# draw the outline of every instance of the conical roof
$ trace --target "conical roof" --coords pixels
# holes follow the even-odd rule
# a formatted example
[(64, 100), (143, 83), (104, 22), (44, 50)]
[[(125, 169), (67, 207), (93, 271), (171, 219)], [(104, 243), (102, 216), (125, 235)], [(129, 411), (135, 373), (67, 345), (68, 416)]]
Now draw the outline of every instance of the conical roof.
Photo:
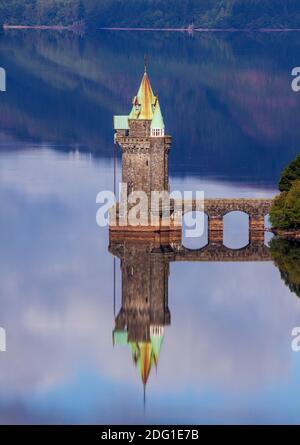
[(155, 99), (148, 76), (146, 70), (145, 72), (142, 79), (142, 80), (137, 96), (138, 101), (141, 106), (141, 108), (140, 113), (138, 118), (140, 119), (151, 120), (153, 117), (153, 111), (152, 106), (154, 105)]
[(145, 70), (137, 95), (133, 99), (133, 106), (131, 111), (128, 117), (130, 119), (149, 120), (153, 119), (154, 106), (156, 101), (156, 98), (153, 93), (147, 72)]
[(128, 120), (147, 120), (151, 121), (151, 129), (159, 129), (164, 130), (165, 128), (164, 122), (158, 98), (154, 95), (146, 69), (145, 71), (139, 88), (136, 96), (134, 96), (132, 103), (132, 108), (128, 116), (114, 116), (114, 126), (115, 130), (128, 130), (129, 128)]
[(165, 127), (163, 117), (161, 112), (160, 105), (158, 99), (156, 101), (155, 108), (152, 121), (151, 124), (151, 129), (164, 129)]
[(150, 337), (150, 338), (153, 351), (153, 356), (156, 367), (157, 365), (160, 352), (163, 341), (164, 336), (162, 335), (154, 335)]
[(152, 347), (150, 342), (141, 342), (143, 343), (139, 343), (139, 351), (140, 353), (137, 362), (137, 366), (139, 370), (143, 384), (146, 385), (146, 384), (148, 380), (153, 362), (153, 354)]

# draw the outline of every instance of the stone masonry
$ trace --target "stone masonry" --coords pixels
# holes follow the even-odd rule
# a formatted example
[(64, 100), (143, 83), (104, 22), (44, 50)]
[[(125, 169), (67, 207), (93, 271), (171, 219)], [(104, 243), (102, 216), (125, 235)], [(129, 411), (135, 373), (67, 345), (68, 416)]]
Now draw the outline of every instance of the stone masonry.
[(169, 260), (162, 254), (152, 257), (151, 252), (153, 247), (152, 243), (123, 240), (122, 245), (122, 251), (120, 256), (118, 250), (118, 244), (111, 243), (110, 251), (121, 259), (122, 281), (122, 300), (121, 309), (116, 319), (115, 330), (122, 330), (127, 329), (129, 342), (150, 342), (150, 326), (165, 326), (170, 324), (170, 314), (168, 306), (168, 292)]

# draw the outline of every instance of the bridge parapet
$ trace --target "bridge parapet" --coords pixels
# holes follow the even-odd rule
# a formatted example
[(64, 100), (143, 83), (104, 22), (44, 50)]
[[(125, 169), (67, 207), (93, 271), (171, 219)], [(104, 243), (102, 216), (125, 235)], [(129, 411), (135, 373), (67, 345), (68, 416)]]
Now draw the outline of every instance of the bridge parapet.
[(246, 213), (250, 216), (261, 217), (265, 217), (269, 212), (272, 205), (273, 199), (249, 199), (245, 198), (231, 199), (215, 198), (217, 199), (205, 199), (203, 204), (201, 201), (194, 200), (190, 201), (186, 200), (184, 201), (183, 212), (184, 213), (191, 211), (196, 211), (197, 209), (201, 209), (210, 217), (217, 217), (222, 218), (228, 213), (236, 211), (240, 211)]

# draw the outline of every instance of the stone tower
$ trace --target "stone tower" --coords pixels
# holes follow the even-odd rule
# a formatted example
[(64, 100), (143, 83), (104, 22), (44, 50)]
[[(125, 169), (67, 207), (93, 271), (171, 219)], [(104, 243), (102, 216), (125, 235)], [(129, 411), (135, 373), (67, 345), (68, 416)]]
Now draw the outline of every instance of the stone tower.
[(168, 168), (168, 154), (171, 143), (171, 137), (166, 135), (164, 122), (159, 102), (158, 97), (153, 94), (146, 68), (138, 91), (132, 102), (132, 108), (129, 116), (114, 116), (115, 143), (119, 145), (122, 151), (122, 182), (127, 184), (127, 188), (128, 196), (131, 192), (138, 191), (142, 191), (147, 193), (149, 205), (151, 203), (151, 191), (169, 191)]

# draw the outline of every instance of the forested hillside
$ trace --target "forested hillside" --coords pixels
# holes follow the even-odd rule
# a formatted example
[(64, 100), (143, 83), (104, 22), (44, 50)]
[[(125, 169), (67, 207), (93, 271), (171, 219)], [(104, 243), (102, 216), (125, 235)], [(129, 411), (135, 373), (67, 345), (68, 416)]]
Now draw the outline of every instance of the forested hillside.
[(300, 27), (300, 0), (129, 0), (4, 0), (0, 0), (0, 22), (11, 24), (69, 24), (80, 19), (85, 19), (90, 26), (154, 26), (161, 27), (170, 26), (175, 27), (187, 25), (193, 21), (196, 27), (237, 27), (241, 28), (250, 27)]
[(1, 95), (0, 127), (3, 134), (12, 135), (20, 142), (19, 150), (26, 149), (27, 144), (47, 142), (61, 151), (75, 149), (106, 158), (113, 156), (113, 114), (128, 114), (133, 96), (139, 85), (143, 70), (144, 53), (149, 54), (149, 73), (154, 91), (158, 92), (167, 129), (173, 138), (170, 165), (172, 175), (229, 178), (231, 182), (246, 177), (250, 185), (254, 178), (263, 184), (270, 181), (276, 185), (281, 171), (299, 151), (300, 129), (298, 122), (299, 98), (291, 89), (289, 75), (291, 66), (297, 66), (300, 44), (297, 33), (241, 33), (199, 33), (193, 40), (181, 34), (147, 33), (93, 33), (84, 40), (70, 33), (13, 31), (4, 34), (0, 41), (1, 63), (10, 75), (8, 93)]

